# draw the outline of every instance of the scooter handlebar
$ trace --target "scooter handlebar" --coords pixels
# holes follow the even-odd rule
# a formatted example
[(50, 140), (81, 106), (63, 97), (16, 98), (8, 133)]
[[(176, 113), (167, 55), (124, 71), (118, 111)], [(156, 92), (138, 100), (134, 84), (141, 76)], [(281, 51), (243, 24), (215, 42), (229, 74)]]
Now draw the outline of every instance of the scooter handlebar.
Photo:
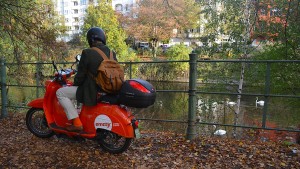
[(61, 69), (63, 70), (59, 70), (56, 74), (55, 72), (55, 77), (56, 77), (58, 81), (65, 81), (77, 72), (75, 69)]

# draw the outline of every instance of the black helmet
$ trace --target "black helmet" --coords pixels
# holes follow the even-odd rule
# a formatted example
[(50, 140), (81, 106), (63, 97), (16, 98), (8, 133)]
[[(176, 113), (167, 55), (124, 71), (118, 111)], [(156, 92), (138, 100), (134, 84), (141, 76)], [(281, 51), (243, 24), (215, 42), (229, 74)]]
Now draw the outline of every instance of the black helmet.
[(106, 45), (106, 38), (105, 33), (101, 28), (97, 27), (93, 27), (89, 29), (87, 33), (87, 39), (90, 46), (92, 45), (95, 40), (99, 40), (100, 41), (105, 45)]

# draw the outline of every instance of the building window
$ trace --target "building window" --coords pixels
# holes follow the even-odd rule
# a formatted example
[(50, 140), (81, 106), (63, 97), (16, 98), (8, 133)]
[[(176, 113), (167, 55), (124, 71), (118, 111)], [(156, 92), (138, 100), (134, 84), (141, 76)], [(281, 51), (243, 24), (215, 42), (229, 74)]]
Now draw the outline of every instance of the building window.
[(260, 11), (261, 16), (262, 15), (266, 15), (266, 9), (265, 8), (261, 8)]
[(271, 9), (270, 14), (270, 16), (281, 16), (281, 12), (280, 9), (276, 8), (272, 8), (274, 9)]
[(74, 6), (78, 6), (78, 2), (76, 1), (74, 1)]
[(79, 18), (78, 17), (74, 17), (74, 20), (75, 22), (79, 22)]
[(69, 22), (69, 18), (65, 18), (65, 22), (68, 23)]
[(74, 14), (78, 14), (78, 9), (75, 9), (74, 12)]
[(75, 26), (75, 28), (74, 26), (75, 30), (79, 30), (79, 26)]
[(122, 4), (116, 4), (115, 6), (115, 10), (118, 11), (122, 11), (123, 9), (122, 8)]
[(129, 5), (127, 3), (125, 6), (125, 11), (129, 11)]
[(80, 0), (80, 5), (86, 5), (86, 0)]
[(64, 10), (64, 15), (67, 15), (68, 14), (68, 10)]

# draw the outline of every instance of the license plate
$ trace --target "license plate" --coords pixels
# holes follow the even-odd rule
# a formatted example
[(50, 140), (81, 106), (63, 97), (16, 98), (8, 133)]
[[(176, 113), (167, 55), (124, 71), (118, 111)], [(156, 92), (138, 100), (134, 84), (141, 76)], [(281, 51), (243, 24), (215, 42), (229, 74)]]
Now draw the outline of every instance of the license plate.
[(140, 132), (138, 128), (136, 128), (135, 131), (135, 135), (136, 139), (142, 138), (141, 137), (141, 136)]

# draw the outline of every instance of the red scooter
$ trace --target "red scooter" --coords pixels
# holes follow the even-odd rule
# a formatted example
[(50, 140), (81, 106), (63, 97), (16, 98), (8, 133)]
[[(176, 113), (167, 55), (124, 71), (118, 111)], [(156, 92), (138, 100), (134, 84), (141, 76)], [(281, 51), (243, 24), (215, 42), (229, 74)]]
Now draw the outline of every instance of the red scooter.
[[(149, 82), (139, 79), (133, 79), (125, 81), (118, 95), (111, 95), (107, 94), (100, 97), (96, 106), (88, 106), (82, 105), (79, 111), (79, 117), (83, 125), (83, 131), (79, 132), (69, 132), (65, 127), (71, 123), (68, 119), (63, 109), (59, 103), (56, 96), (56, 91), (63, 86), (72, 86), (72, 82), (67, 79), (77, 72), (72, 68), (73, 64), (70, 69), (66, 69), (58, 70), (56, 65), (53, 61), (53, 66), (56, 72), (53, 80), (46, 80), (45, 85), (46, 89), (44, 97), (33, 100), (27, 105), (32, 108), (26, 113), (26, 124), (30, 132), (32, 132), (35, 136), (43, 138), (48, 138), (56, 134), (63, 134), (72, 137), (79, 137), (96, 140), (104, 150), (113, 153), (122, 153), (128, 149), (133, 139), (140, 137), (138, 122), (130, 111), (128, 106), (132, 107), (143, 108), (154, 104), (155, 98), (155, 90)], [(79, 61), (76, 56), (77, 63)]]

